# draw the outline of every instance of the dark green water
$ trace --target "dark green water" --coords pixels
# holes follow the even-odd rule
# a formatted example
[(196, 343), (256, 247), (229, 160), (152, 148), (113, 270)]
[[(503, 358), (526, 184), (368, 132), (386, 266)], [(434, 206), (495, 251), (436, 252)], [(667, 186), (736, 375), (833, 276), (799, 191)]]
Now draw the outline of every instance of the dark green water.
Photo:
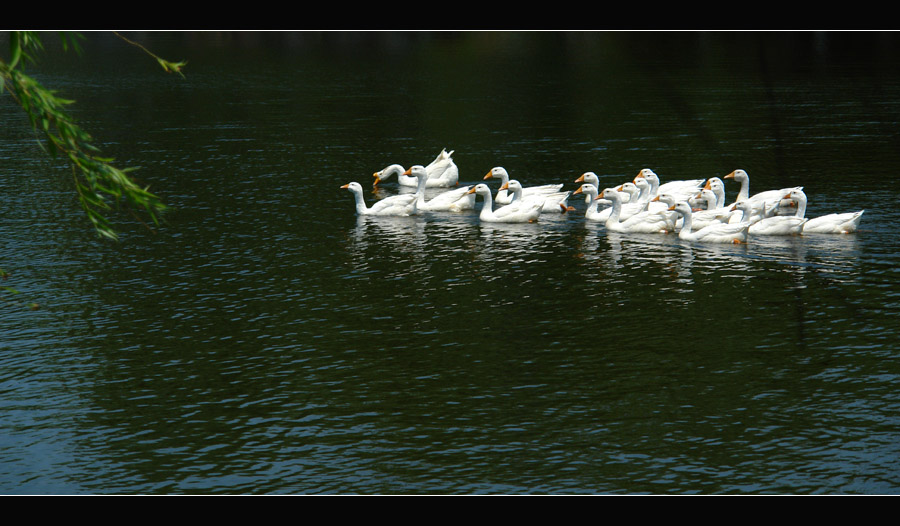
[[(173, 206), (165, 225), (153, 234), (126, 216), (116, 218), (123, 240), (115, 245), (97, 239), (77, 206), (67, 168), (43, 157), (21, 112), (6, 93), (0, 97), (0, 265), (20, 294), (0, 306), (0, 493), (893, 493), (900, 491), (900, 282), (895, 177), (900, 165), (900, 42), (894, 34), (494, 33), (448, 34), (185, 34), (154, 34), (144, 41), (166, 58), (189, 61), (185, 80), (167, 75), (137, 50), (105, 35), (90, 35), (83, 59), (61, 58), (51, 47), (36, 75), (77, 102), (74, 111), (100, 144)], [(867, 209), (859, 234), (754, 240), (743, 246), (695, 245), (670, 236), (621, 236), (584, 221), (583, 210), (525, 225), (484, 225), (472, 214), (358, 220), (343, 184), (355, 180), (370, 188), (371, 174), (389, 164), (426, 164), (444, 147), (454, 150), (463, 183), (475, 183), (499, 164), (526, 185), (572, 181), (589, 169), (611, 184), (624, 182), (648, 166), (666, 180), (724, 175), (739, 167), (751, 174), (751, 191), (802, 184), (810, 198), (808, 216)], [(726, 182), (730, 202), (738, 185)]]

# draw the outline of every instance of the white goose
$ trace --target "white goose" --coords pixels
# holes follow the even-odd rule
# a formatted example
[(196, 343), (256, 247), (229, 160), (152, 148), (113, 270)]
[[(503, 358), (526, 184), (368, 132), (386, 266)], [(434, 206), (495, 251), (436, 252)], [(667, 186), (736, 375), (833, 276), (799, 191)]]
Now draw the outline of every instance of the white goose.
[(749, 235), (779, 236), (788, 235), (800, 235), (807, 219), (799, 216), (773, 215), (768, 215), (762, 210), (768, 207), (771, 211), (780, 200), (764, 201), (757, 201), (745, 200), (738, 203), (748, 203), (750, 210), (749, 218), (742, 218), (741, 221), (750, 223), (749, 231)]
[(633, 182), (628, 182), (624, 183), (617, 188), (621, 195), (623, 205), (626, 204), (639, 202), (642, 197), (649, 202), (650, 197), (649, 192), (650, 184), (643, 180), (638, 180), (644, 182), (643, 187)]
[(598, 195), (598, 199), (606, 199), (612, 202), (611, 212), (605, 223), (606, 228), (611, 231), (629, 233), (665, 233), (674, 231), (674, 225), (664, 213), (645, 211), (637, 213), (626, 219), (620, 221), (622, 206), (620, 192), (612, 188), (607, 188)]
[(438, 194), (426, 202), (425, 193), (428, 180), (427, 175), (427, 169), (420, 165), (416, 165), (405, 171), (403, 175), (414, 177), (418, 182), (417, 190), (415, 194), (416, 203), (418, 211), (450, 211), (457, 212), (465, 210), (471, 210), (475, 208), (475, 194), (468, 194), (468, 188), (461, 188), (449, 190)]
[[(549, 184), (545, 185), (523, 187), (523, 196), (542, 193), (546, 194), (560, 191), (563, 186), (562, 184)], [(501, 187), (509, 182), (510, 178), (508, 173), (504, 167), (494, 167), (485, 175), (483, 179), (499, 178), (501, 181)], [(512, 202), (512, 194), (506, 190), (498, 190), (495, 200), (497, 204), (508, 204)]]
[(711, 177), (703, 188), (712, 191), (716, 197), (715, 209), (724, 209), (725, 207), (726, 196), (724, 188), (724, 184), (723, 180), (717, 177)]
[[(715, 210), (717, 207), (717, 195), (711, 190), (703, 187), (695, 197), (688, 201), (694, 209), (698, 208), (702, 210)], [(692, 213), (696, 214), (696, 210)]]
[(780, 235), (801, 235), (804, 225), (809, 220), (793, 216), (773, 216), (771, 217), (762, 218), (755, 222), (751, 223), (749, 230), (749, 235), (765, 235), (769, 236)]
[[(716, 223), (692, 232), (692, 210), (687, 202), (681, 201), (669, 208), (683, 217), (683, 226), (679, 233), (679, 238), (686, 241), (728, 243), (743, 243), (747, 241), (749, 223), (743, 222), (736, 224)], [(737, 207), (745, 210), (745, 214), (749, 214), (749, 203), (737, 203)]]
[[(771, 190), (758, 193), (751, 196), (749, 192), (749, 175), (743, 169), (737, 169), (725, 176), (724, 179), (732, 179), (741, 185), (738, 195), (735, 201), (748, 200), (755, 202), (766, 202), (766, 207), (758, 210), (764, 211), (764, 215), (770, 215), (778, 212), (772, 208), (778, 206), (784, 195), (788, 194), (794, 190), (802, 190), (802, 187), (785, 188), (777, 190)], [(759, 212), (752, 212), (756, 214)]]
[[(428, 175), (427, 180), (427, 188), (440, 187), (449, 187), (458, 185), (458, 168), (453, 161), (451, 157), (454, 151), (447, 152), (444, 148), (441, 153), (428, 165), (425, 168)], [(405, 174), (406, 170), (399, 164), (392, 164), (381, 171), (373, 173), (374, 186), (394, 175), (397, 175), (400, 186), (414, 187), (418, 187), (418, 181), (416, 177)]]
[[(637, 214), (647, 211), (651, 200), (649, 194), (649, 186), (646, 181), (638, 181), (637, 184), (628, 182), (611, 189), (617, 191), (620, 202), (619, 221), (624, 221)], [(596, 208), (595, 220), (605, 222), (610, 218), (613, 212), (613, 207), (611, 206), (601, 210), (600, 206), (613, 203), (607, 199), (600, 195), (595, 198), (596, 204), (594, 208)], [(637, 189), (637, 195), (631, 194), (628, 190)], [(661, 209), (652, 210), (656, 212), (665, 211)]]
[(585, 220), (604, 222), (609, 218), (607, 213), (604, 218), (600, 218), (600, 206), (608, 201), (602, 199), (598, 199), (598, 189), (593, 183), (583, 183), (579, 188), (573, 191), (572, 195), (580, 194), (584, 194), (588, 200), (589, 204), (585, 211)]
[(703, 179), (685, 180), (670, 181), (664, 184), (660, 184), (660, 180), (657, 174), (650, 169), (646, 168), (639, 172), (635, 179), (643, 178), (651, 183), (650, 194), (650, 199), (661, 193), (666, 193), (673, 196), (679, 200), (687, 200), (698, 192), (703, 183)]
[(417, 214), (416, 197), (414, 194), (399, 195), (385, 198), (374, 203), (371, 207), (367, 207), (364, 201), (362, 187), (359, 183), (351, 182), (340, 187), (349, 190), (354, 194), (356, 205), (356, 210), (358, 215), (382, 216), (407, 216)]
[[(830, 214), (810, 219), (803, 225), (802, 233), (820, 233), (833, 234), (852, 233), (857, 231), (863, 214), (866, 210), (861, 210), (856, 212)], [(785, 199), (789, 198), (797, 202), (797, 208), (796, 217), (804, 217), (806, 212), (807, 202), (806, 194), (801, 190), (794, 190), (785, 195)]]
[[(593, 185), (596, 192), (599, 187), (599, 178), (593, 171), (589, 171), (584, 173), (577, 179), (573, 182), (580, 183), (584, 183)], [(586, 204), (590, 206), (593, 202), (596, 195), (592, 197), (586, 194)], [(604, 203), (595, 203), (599, 209), (599, 205)]]
[(512, 179), (506, 184), (501, 186), (501, 190), (507, 190), (508, 193), (512, 193), (512, 199), (511, 204), (514, 204), (521, 200), (528, 202), (533, 202), (540, 203), (542, 207), (542, 213), (566, 213), (575, 209), (569, 206), (567, 202), (571, 192), (558, 192), (543, 194), (534, 194), (527, 196), (523, 196), (523, 188), (517, 180)]
[[(728, 222), (731, 212), (724, 207), (724, 192), (722, 192), (721, 197), (711, 189), (703, 188), (697, 196), (707, 201), (707, 210), (692, 211), (692, 229), (698, 230), (715, 223), (721, 223)], [(718, 184), (722, 185), (720, 179)]]
[(676, 232), (680, 231), (683, 226), (683, 221), (682, 217), (670, 209), (677, 203), (675, 197), (666, 193), (662, 193), (651, 199), (650, 204), (657, 208), (662, 204), (665, 208), (660, 213), (665, 214), (669, 221), (674, 227), (674, 231)]
[(521, 201), (501, 207), (493, 211), (493, 201), (490, 189), (486, 184), (480, 183), (471, 188), (468, 193), (479, 195), (485, 200), (479, 216), (480, 220), (484, 222), (501, 222), (506, 223), (535, 222), (541, 214), (542, 205), (538, 202), (532, 203)]

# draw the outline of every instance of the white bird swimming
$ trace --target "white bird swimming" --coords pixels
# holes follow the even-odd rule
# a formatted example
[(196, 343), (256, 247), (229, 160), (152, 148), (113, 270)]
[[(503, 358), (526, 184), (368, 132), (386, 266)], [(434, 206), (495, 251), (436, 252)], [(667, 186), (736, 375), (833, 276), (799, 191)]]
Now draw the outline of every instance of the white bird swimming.
[(607, 188), (598, 195), (598, 199), (606, 199), (612, 202), (611, 212), (605, 223), (606, 228), (611, 231), (629, 233), (664, 233), (674, 231), (674, 225), (664, 213), (645, 211), (637, 213), (626, 219), (620, 221), (622, 206), (620, 192), (612, 188)]
[(716, 198), (714, 208), (719, 210), (726, 209), (726, 199), (725, 188), (723, 180), (717, 177), (711, 177), (703, 187), (704, 190), (708, 190), (713, 192)]
[(416, 194), (409, 194), (393, 196), (385, 198), (374, 203), (371, 207), (367, 207), (364, 201), (362, 186), (358, 183), (352, 182), (341, 186), (342, 189), (348, 189), (354, 194), (357, 214), (361, 215), (382, 216), (407, 216), (417, 214), (416, 198)]
[(598, 199), (598, 189), (593, 183), (583, 183), (580, 187), (573, 192), (573, 196), (577, 194), (584, 194), (588, 200), (588, 206), (585, 211), (585, 216), (586, 220), (604, 222), (608, 219), (608, 214), (602, 218), (600, 216), (600, 206), (607, 200)]
[(725, 176), (724, 179), (732, 179), (741, 185), (738, 195), (734, 202), (744, 200), (759, 201), (763, 201), (767, 202), (770, 208), (772, 205), (772, 201), (780, 202), (784, 196), (794, 190), (802, 190), (802, 187), (795, 187), (764, 191), (756, 194), (750, 195), (749, 188), (749, 176), (745, 170), (737, 169)]
[(542, 204), (538, 202), (532, 203), (521, 201), (497, 208), (493, 211), (493, 201), (490, 189), (485, 183), (479, 183), (467, 191), (483, 197), (484, 203), (479, 216), (480, 220), (486, 222), (502, 222), (506, 223), (529, 222), (533, 222), (537, 220), (541, 214)]
[[(835, 213), (809, 219), (803, 226), (802, 233), (820, 233), (833, 234), (852, 233), (857, 231), (863, 214), (865, 210), (848, 213)], [(794, 190), (784, 196), (797, 202), (796, 217), (805, 217), (807, 205), (807, 195), (801, 190)]]
[[(447, 152), (444, 148), (439, 155), (429, 164), (425, 168), (428, 175), (427, 180), (427, 188), (440, 187), (449, 187), (458, 185), (458, 168), (453, 161), (451, 157), (454, 151)], [(393, 164), (372, 175), (375, 179), (373, 186), (377, 186), (381, 182), (389, 178), (394, 175), (397, 175), (400, 186), (415, 187), (419, 186), (416, 177), (405, 174), (406, 170), (400, 164)]]
[[(716, 223), (692, 232), (692, 211), (687, 201), (681, 201), (669, 208), (683, 217), (683, 225), (679, 233), (679, 238), (687, 241), (728, 243), (742, 243), (747, 241), (749, 225), (748, 221), (736, 224)], [(749, 213), (749, 203), (739, 203), (734, 206), (744, 210), (745, 214)]]
[[(560, 191), (564, 184), (547, 184), (545, 185), (523, 187), (523, 196), (539, 193), (552, 193)], [(498, 166), (493, 168), (485, 175), (483, 179), (499, 178), (501, 181), (501, 187), (509, 182), (510, 178), (506, 169)], [(499, 190), (494, 199), (497, 204), (508, 204), (512, 202), (512, 194), (506, 190)]]
[[(580, 176), (573, 182), (580, 183), (584, 183), (593, 185), (596, 191), (599, 192), (600, 183), (599, 182), (599, 178), (593, 171), (587, 171)], [(600, 205), (605, 204), (609, 205), (610, 203), (603, 201), (596, 203), (594, 201), (596, 194), (592, 197), (586, 194), (586, 204), (590, 206), (592, 203), (595, 207), (599, 208)], [(582, 193), (586, 193), (583, 190)]]
[[(723, 206), (724, 196), (724, 191), (720, 197), (717, 193), (710, 189), (702, 188), (697, 197), (704, 199), (708, 204), (707, 209), (696, 211), (692, 210), (692, 229), (698, 230), (715, 223), (723, 223), (727, 222), (733, 213)], [(717, 183), (721, 186), (721, 180)]]
[[(688, 201), (692, 206), (693, 208), (703, 210), (715, 210), (717, 207), (717, 196), (712, 190), (704, 188), (699, 191), (695, 197)], [(696, 213), (695, 209), (694, 213)]]
[(523, 195), (523, 188), (517, 180), (511, 179), (506, 185), (501, 186), (501, 190), (505, 190), (513, 196), (510, 204), (515, 204), (520, 200), (540, 203), (542, 206), (542, 213), (565, 213), (575, 209), (567, 205), (567, 200), (572, 192), (557, 192), (542, 194), (533, 194), (526, 196)]
[(765, 235), (769, 236), (778, 235), (801, 235), (804, 225), (808, 220), (804, 218), (795, 216), (771, 216), (752, 221), (749, 228), (749, 235)]
[(704, 181), (703, 179), (685, 180), (677, 180), (661, 184), (658, 175), (649, 168), (646, 168), (641, 170), (635, 178), (635, 180), (642, 178), (647, 180), (651, 183), (649, 198), (651, 199), (661, 193), (666, 193), (673, 196), (677, 199), (686, 201), (698, 192)]
[(415, 195), (417, 210), (422, 211), (450, 211), (457, 212), (465, 210), (471, 210), (475, 208), (475, 194), (468, 194), (468, 188), (462, 188), (454, 189), (439, 193), (431, 199), (426, 201), (425, 194), (427, 183), (427, 169), (420, 165), (416, 165), (405, 171), (403, 175), (414, 177), (419, 183)]

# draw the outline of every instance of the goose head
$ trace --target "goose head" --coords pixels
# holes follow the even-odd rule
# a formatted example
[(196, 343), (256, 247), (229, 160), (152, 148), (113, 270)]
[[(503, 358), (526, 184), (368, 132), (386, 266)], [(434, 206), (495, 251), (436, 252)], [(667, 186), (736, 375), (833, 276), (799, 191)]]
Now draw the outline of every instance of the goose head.
[(617, 189), (613, 188), (607, 188), (598, 194), (597, 199), (606, 199), (616, 201), (620, 201), (621, 197)]
[(510, 180), (500, 188), (501, 190), (505, 189), (509, 192), (514, 193), (523, 189), (522, 185), (516, 180)]
[(732, 205), (729, 209), (731, 211), (739, 210), (743, 212), (748, 213), (752, 212), (753, 208), (753, 204), (748, 200), (743, 200), (737, 202)]
[(491, 169), (482, 179), (485, 180), (493, 178), (497, 178), (503, 180), (508, 180), (508, 172), (502, 167), (497, 166)]
[(637, 185), (631, 182), (627, 182), (615, 188), (619, 192), (628, 193), (632, 199), (641, 191)]
[(636, 178), (632, 184), (637, 188), (639, 192), (645, 195), (650, 191), (651, 185), (649, 178)]
[(598, 184), (599, 178), (593, 171), (589, 171), (584, 173), (577, 179), (574, 182), (578, 183), (581, 182), (583, 183)]
[(648, 168), (640, 170), (635, 179), (643, 178), (647, 179), (651, 179), (655, 177), (658, 179), (657, 174), (652, 170)]
[(717, 198), (715, 194), (711, 189), (703, 188), (694, 198), (701, 201), (706, 201), (708, 208), (713, 208), (716, 202)]
[(355, 193), (362, 193), (362, 187), (359, 183), (355, 182), (351, 182), (340, 187), (342, 189), (347, 189)]
[(646, 169), (642, 169), (634, 179), (634, 183), (635, 182), (640, 179), (644, 179), (650, 183), (651, 187), (655, 186), (658, 187), (660, 183), (658, 175), (650, 169), (644, 168)]
[(490, 190), (487, 185), (483, 183), (479, 183), (469, 189), (466, 193), (466, 195), (475, 193), (473, 194), (481, 195), (486, 194), (490, 195)]
[(794, 201), (800, 201), (801, 199), (806, 200), (806, 194), (802, 190), (796, 189), (792, 189), (788, 194), (783, 197), (783, 199), (790, 199)]
[(665, 193), (655, 196), (650, 202), (654, 202), (658, 201), (669, 205), (669, 210), (673, 210), (672, 206), (673, 207), (676, 203), (675, 197), (670, 194)]
[(374, 180), (373, 187), (378, 185), (379, 183), (393, 175), (400, 174), (404, 172), (403, 166), (397, 164), (393, 164), (380, 171), (373, 173)]
[(573, 195), (578, 194), (582, 194), (582, 193), (587, 195), (596, 194), (597, 192), (596, 186), (590, 183), (584, 183), (577, 189), (573, 193)]
[(679, 214), (683, 215), (687, 215), (691, 214), (691, 208), (689, 204), (685, 201), (681, 201), (676, 203), (671, 204), (668, 209), (670, 211), (674, 211)]
[(724, 184), (721, 178), (715, 177), (711, 177), (713, 178), (709, 178), (703, 188), (703, 189), (715, 191), (716, 186), (724, 187)]
[(748, 179), (748, 175), (743, 169), (737, 169), (725, 176), (724, 175), (724, 179), (732, 179), (738, 182), (741, 182)]
[(415, 165), (404, 171), (403, 175), (411, 176), (419, 178), (427, 177), (427, 172), (424, 166), (420, 165)]

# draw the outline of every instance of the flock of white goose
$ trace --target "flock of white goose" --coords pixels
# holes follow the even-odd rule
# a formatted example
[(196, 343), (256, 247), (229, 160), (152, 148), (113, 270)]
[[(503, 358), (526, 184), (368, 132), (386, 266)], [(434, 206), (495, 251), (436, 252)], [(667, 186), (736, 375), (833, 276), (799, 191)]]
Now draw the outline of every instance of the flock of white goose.
[(481, 196), (484, 202), (479, 215), (481, 222), (534, 222), (544, 213), (567, 213), (575, 210), (567, 200), (578, 194), (585, 195), (586, 203), (585, 220), (602, 222), (608, 230), (627, 233), (677, 233), (681, 239), (692, 241), (740, 243), (755, 235), (799, 235), (805, 233), (850, 234), (856, 231), (864, 211), (831, 214), (810, 219), (805, 217), (807, 198), (801, 187), (778, 189), (751, 195), (749, 191), (749, 175), (739, 169), (723, 177), (740, 183), (740, 190), (734, 203), (725, 205), (725, 182), (719, 178), (674, 181), (661, 184), (658, 176), (650, 169), (642, 169), (634, 180), (601, 191), (598, 175), (587, 171), (574, 182), (582, 184), (572, 192), (562, 191), (563, 184), (524, 187), (501, 167), (494, 167), (483, 179), (499, 179), (502, 185), (494, 196), (486, 183), (444, 191), (426, 200), (425, 188), (450, 188), (458, 185), (458, 169), (451, 157), (453, 152), (442, 151), (429, 166), (417, 165), (407, 169), (395, 164), (373, 174), (375, 186), (396, 174), (401, 186), (416, 187), (415, 193), (386, 197), (369, 206), (365, 204), (362, 185), (354, 182), (341, 186), (354, 194), (358, 215), (393, 216), (409, 216), (424, 211), (458, 212), (475, 209), (476, 196)]

